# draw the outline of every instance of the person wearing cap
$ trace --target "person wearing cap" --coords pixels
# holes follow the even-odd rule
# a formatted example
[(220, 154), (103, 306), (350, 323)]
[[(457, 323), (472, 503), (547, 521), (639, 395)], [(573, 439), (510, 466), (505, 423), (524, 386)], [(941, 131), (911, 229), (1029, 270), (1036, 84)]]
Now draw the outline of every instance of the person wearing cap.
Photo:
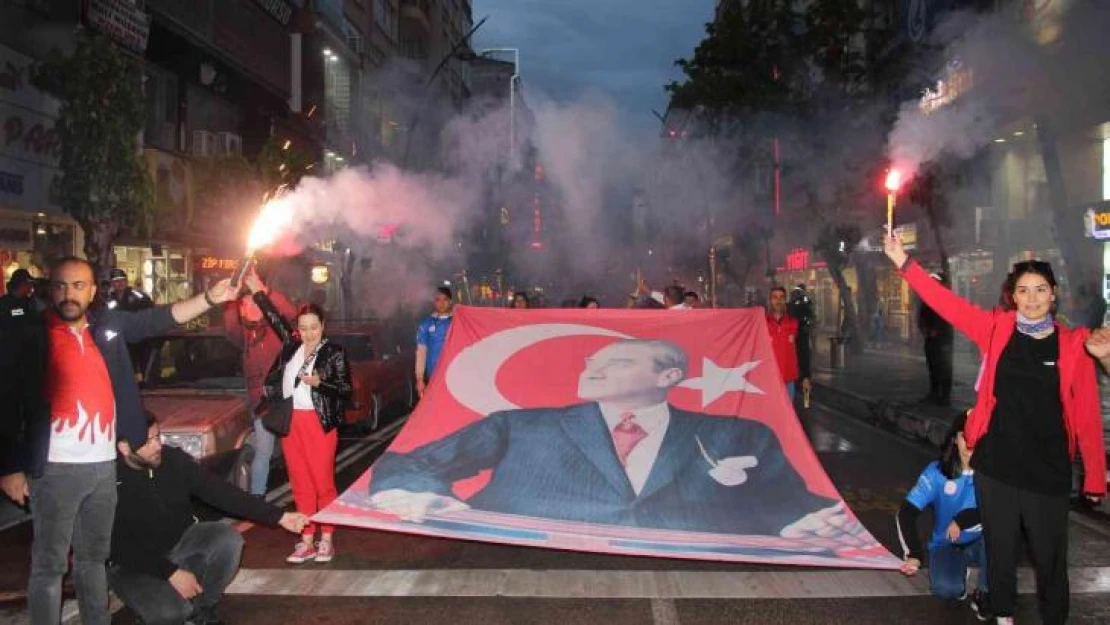
[(38, 388), (27, 376), (34, 366), (28, 366), (34, 357), (34, 340), (37, 335), (32, 330), (39, 321), (40, 317), (32, 298), (34, 279), (26, 269), (16, 269), (6, 284), (7, 291), (0, 299), (0, 403), (4, 407), (0, 421), (0, 444), (5, 452), (16, 443), (20, 422), (33, 399), (29, 394)]
[(108, 308), (118, 308), (125, 311), (132, 312), (145, 309), (153, 306), (153, 302), (149, 295), (131, 287), (128, 283), (128, 276), (121, 268), (113, 268), (110, 273), (110, 290), (107, 303)]

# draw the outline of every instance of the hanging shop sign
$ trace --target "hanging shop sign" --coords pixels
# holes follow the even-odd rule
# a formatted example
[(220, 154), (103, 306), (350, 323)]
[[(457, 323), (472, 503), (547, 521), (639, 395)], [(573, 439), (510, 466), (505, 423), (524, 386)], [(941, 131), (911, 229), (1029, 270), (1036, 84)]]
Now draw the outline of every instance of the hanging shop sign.
[(1098, 240), (1110, 240), (1110, 202), (1099, 202), (1086, 208), (1084, 212), (1084, 233), (1086, 237)]
[(120, 45), (137, 54), (145, 54), (150, 30), (150, 16), (129, 0), (88, 0), (85, 17), (90, 26), (106, 35)]

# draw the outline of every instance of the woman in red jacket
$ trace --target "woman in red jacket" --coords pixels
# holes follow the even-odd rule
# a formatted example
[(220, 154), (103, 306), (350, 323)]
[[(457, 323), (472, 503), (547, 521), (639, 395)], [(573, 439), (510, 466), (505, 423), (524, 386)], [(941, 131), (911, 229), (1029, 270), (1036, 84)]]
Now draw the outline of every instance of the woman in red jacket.
[(884, 250), (912, 289), (929, 306), (977, 345), (985, 358), (976, 403), (967, 420), (964, 437), (974, 452), (972, 461), (991, 577), (991, 604), (1001, 623), (1011, 623), (1016, 595), (1016, 566), (1021, 553), (1022, 526), (1026, 529), (1035, 566), (1041, 618), (1045, 624), (1064, 623), (1068, 617), (1069, 597), (1066, 555), (1072, 461), (1078, 449), (1085, 468), (1084, 494), (1094, 502), (1105, 496), (1105, 453), (1094, 362), (1084, 349), (1089, 330), (1068, 328), (1055, 323), (1056, 280), (1049, 264), (1040, 260), (1016, 263), (1003, 286), (1006, 307), (986, 312), (954, 294), (908, 257), (898, 236), (887, 236)]

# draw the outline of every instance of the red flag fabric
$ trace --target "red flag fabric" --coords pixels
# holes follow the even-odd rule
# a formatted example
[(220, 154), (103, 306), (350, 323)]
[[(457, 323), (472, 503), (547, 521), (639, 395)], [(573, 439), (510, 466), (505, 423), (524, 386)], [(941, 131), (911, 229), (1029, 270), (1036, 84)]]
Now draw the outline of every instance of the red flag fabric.
[[(845, 505), (808, 442), (789, 401), (772, 351), (763, 310), (486, 309), (458, 306), (443, 353), (422, 400), (386, 453), (343, 495), (313, 518), (319, 522), (490, 542), (619, 554), (827, 566), (894, 569), (900, 562), (874, 540)], [(629, 413), (643, 432), (631, 446), (615, 431)]]

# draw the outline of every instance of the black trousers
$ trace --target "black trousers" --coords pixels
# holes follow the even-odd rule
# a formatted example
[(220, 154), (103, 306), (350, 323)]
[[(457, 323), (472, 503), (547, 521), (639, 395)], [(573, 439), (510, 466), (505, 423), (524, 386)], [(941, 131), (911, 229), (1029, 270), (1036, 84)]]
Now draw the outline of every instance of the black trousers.
[(952, 362), (953, 344), (952, 340), (947, 338), (926, 338), (924, 345), (925, 356), (930, 380), (930, 397), (941, 403), (947, 403), (950, 399), (953, 380)]
[(186, 622), (200, 624), (216, 621), (215, 609), (225, 590), (237, 573), (243, 545), (243, 538), (232, 526), (217, 522), (196, 523), (187, 530), (174, 548), (166, 557), (177, 566), (193, 573), (204, 592), (191, 600), (183, 599), (167, 580), (111, 566), (108, 570), (109, 581), (113, 591), (139, 618), (144, 625), (180, 625)]
[(1069, 611), (1069, 586), (1067, 562), (1069, 495), (1046, 495), (1010, 486), (977, 472), (975, 476), (976, 495), (986, 543), (991, 605), (997, 616), (1013, 616), (1017, 593), (1016, 573), (1022, 552), (1022, 528), (1027, 535), (1035, 572), (1039, 611), (1043, 624), (1050, 625), (1066, 623)]

